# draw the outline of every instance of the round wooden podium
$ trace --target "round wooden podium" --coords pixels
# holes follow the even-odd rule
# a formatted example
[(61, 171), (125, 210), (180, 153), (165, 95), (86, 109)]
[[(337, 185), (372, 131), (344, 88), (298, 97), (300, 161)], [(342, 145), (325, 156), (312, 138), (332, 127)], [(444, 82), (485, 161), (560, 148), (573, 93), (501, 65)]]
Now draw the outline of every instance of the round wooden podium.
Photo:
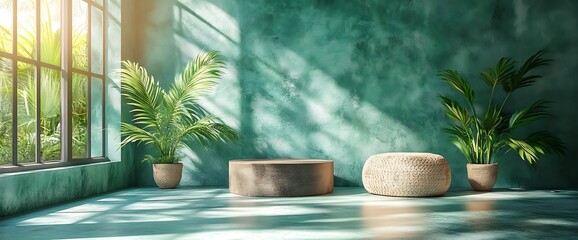
[(253, 159), (247, 159), (245, 160), (233, 160), (229, 161), (229, 189), (231, 193), (248, 196), (272, 196), (276, 197), (299, 196), (307, 196), (327, 194), (333, 192), (333, 174), (334, 166), (332, 160), (305, 159), (269, 159), (265, 160)]

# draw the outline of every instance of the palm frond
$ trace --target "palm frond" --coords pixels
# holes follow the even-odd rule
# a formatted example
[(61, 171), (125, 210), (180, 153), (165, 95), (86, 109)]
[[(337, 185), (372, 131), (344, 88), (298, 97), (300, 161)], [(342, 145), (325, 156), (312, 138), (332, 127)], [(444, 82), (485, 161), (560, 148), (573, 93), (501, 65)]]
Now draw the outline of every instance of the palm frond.
[(486, 114), (484, 114), (484, 117), (481, 122), (482, 122), (481, 127), (482, 125), (483, 130), (485, 130), (487, 134), (492, 134), (499, 128), (503, 121), (503, 117), (502, 117), (500, 112), (499, 109), (498, 109), (491, 107), (491, 108), (487, 110)]
[(145, 127), (154, 127), (159, 128), (159, 120), (157, 114), (161, 111), (161, 107), (163, 91), (153, 77), (148, 75), (147, 70), (135, 63), (128, 61), (122, 61), (123, 68), (120, 72), (122, 80), (121, 88), (125, 97), (130, 100), (129, 105), (133, 106), (131, 112), (134, 116), (133, 121), (137, 124), (143, 125)]
[[(54, 4), (59, 5), (57, 1), (49, 1), (43, 0), (39, 7), (47, 9), (42, 11), (40, 24), (40, 28), (42, 39), (40, 42), (41, 61), (58, 66), (60, 66), (61, 56), (61, 29), (59, 28), (54, 29), (53, 24), (53, 15), (49, 6)], [(87, 46), (82, 46), (83, 49)], [(87, 63), (87, 60), (82, 59)], [(83, 57), (87, 57), (86, 55)]]
[(530, 163), (530, 164), (534, 164), (538, 159), (538, 150), (533, 146), (527, 142), (523, 140), (513, 139), (515, 138), (509, 138), (507, 142), (507, 143), (511, 149), (517, 152), (522, 159)]
[(514, 113), (510, 118), (509, 123), (509, 127), (512, 129), (520, 127), (532, 122), (538, 119), (549, 117), (550, 113), (547, 111), (549, 102), (543, 99), (539, 99), (527, 107)]
[(553, 61), (551, 59), (547, 59), (543, 56), (548, 52), (544, 49), (534, 54), (527, 59), (520, 69), (509, 79), (503, 82), (503, 86), (505, 91), (510, 93), (516, 90), (521, 88), (530, 86), (538, 79), (543, 76), (537, 75), (528, 75), (531, 71), (542, 66), (545, 66), (551, 63)]
[(566, 153), (566, 149), (563, 143), (560, 139), (549, 132), (544, 131), (540, 131), (532, 134), (527, 137), (526, 140), (527, 143), (535, 148), (538, 153), (545, 154), (556, 154), (560, 156), (564, 155)]
[[(39, 91), (40, 89), (41, 102), (40, 117), (44, 119), (49, 119), (56, 118), (60, 117), (60, 88), (61, 86), (60, 79), (52, 76), (47, 76), (46, 72), (43, 72), (42, 78), (40, 82)], [(19, 92), (22, 98), (26, 97), (27, 108), (32, 109), (36, 109), (36, 89), (37, 87), (35, 81), (28, 81)], [(80, 89), (72, 88), (75, 90), (79, 90)], [(76, 99), (79, 100), (85, 100), (83, 99)]]
[(465, 108), (463, 107), (457, 102), (453, 100), (443, 96), (439, 96), (441, 100), (444, 107), (445, 107), (444, 111), (449, 118), (457, 122), (463, 126), (464, 127), (468, 128), (473, 121), (473, 118)]
[(440, 72), (439, 75), (441, 78), (443, 80), (456, 90), (466, 97), (466, 98), (471, 105), (473, 103), (475, 99), (474, 92), (467, 80), (462, 77), (457, 71), (447, 69)]
[(514, 63), (511, 58), (501, 58), (493, 69), (488, 69), (481, 73), (481, 77), (489, 86), (494, 87), (501, 84), (508, 79), (514, 74)]
[(187, 64), (183, 73), (175, 80), (175, 84), (173, 86), (165, 96), (166, 109), (172, 113), (171, 121), (179, 121), (178, 115), (185, 117), (191, 120), (195, 120), (199, 118), (198, 114), (191, 111), (193, 105), (198, 99), (207, 95), (214, 90), (217, 85), (216, 80), (220, 78), (223, 73), (222, 69), (225, 68), (223, 59), (217, 51), (212, 51), (198, 55), (193, 62)]
[(566, 152), (565, 146), (560, 139), (549, 132), (544, 131), (541, 131), (530, 134), (526, 139), (522, 140), (515, 139), (510, 137), (508, 140), (508, 144), (511, 149), (518, 152), (518, 153), (522, 159), (527, 161), (532, 164), (539, 160), (539, 155), (552, 154), (556, 154), (560, 156), (564, 155)]
[(210, 115), (202, 118), (197, 121), (192, 125), (184, 129), (181, 134), (181, 138), (190, 137), (200, 142), (204, 147), (208, 146), (212, 142), (222, 142), (235, 141), (238, 137), (236, 131), (230, 127), (221, 123), (215, 121), (219, 120), (214, 116)]
[(121, 141), (121, 146), (124, 146), (129, 143), (139, 142), (143, 142), (147, 144), (153, 144), (157, 146), (159, 145), (159, 139), (152, 133), (143, 129), (132, 124), (126, 123), (122, 122), (124, 123), (121, 123), (121, 135), (126, 137)]
[(452, 126), (448, 128), (444, 128), (443, 130), (450, 135), (450, 142), (458, 148), (466, 158), (466, 159), (469, 163), (473, 163), (475, 162), (473, 152), (470, 144), (471, 138), (466, 129), (460, 126), (452, 125), (454, 126)]

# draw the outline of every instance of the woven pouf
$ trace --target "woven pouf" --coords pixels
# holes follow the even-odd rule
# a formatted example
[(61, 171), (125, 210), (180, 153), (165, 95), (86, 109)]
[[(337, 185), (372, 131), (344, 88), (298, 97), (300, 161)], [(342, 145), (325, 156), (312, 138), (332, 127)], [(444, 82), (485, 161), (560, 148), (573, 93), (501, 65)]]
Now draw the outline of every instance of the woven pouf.
[(432, 196), (437, 196), (445, 194), (449, 188), (451, 180), (451, 175), (450, 168), (445, 158), (440, 155), (429, 153), (386, 153), (371, 156), (365, 163), (363, 168), (362, 177), (364, 188), (370, 193), (378, 195), (395, 196), (409, 196), (413, 197)]

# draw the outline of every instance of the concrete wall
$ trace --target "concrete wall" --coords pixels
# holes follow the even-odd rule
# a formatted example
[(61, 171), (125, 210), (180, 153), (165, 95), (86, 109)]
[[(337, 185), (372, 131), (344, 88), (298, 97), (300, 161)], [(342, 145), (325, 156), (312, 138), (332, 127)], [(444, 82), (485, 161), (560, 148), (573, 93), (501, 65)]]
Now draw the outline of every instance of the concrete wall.
[[(131, 145), (121, 151), (119, 147), (120, 137), (119, 139), (120, 122), (121, 118), (127, 118), (125, 106), (121, 104), (119, 78), (113, 72), (120, 67), (121, 52), (123, 57), (132, 55), (131, 48), (127, 48), (127, 51), (121, 50), (121, 0), (107, 0), (109, 10), (108, 25), (107, 73), (109, 77), (106, 81), (108, 101), (106, 107), (106, 120), (107, 126), (106, 137), (107, 141), (106, 154), (112, 162), (85, 165), (7, 174), (0, 174), (0, 217), (23, 212), (50, 205), (112, 191), (134, 185), (135, 180), (133, 150)], [(124, 8), (123, 13), (130, 14), (129, 8)], [(127, 21), (123, 25), (131, 22)]]
[[(273, 158), (282, 157), (331, 159), (335, 161), (336, 186), (361, 186), (361, 167), (370, 155), (383, 152), (404, 151), (423, 151), (439, 153), (447, 157), (452, 167), (452, 188), (469, 187), (465, 175), (465, 160), (449, 142), (441, 129), (449, 123), (443, 114), (437, 94), (459, 97), (435, 75), (442, 69), (447, 68), (459, 70), (474, 82), (479, 98), (490, 94), (479, 77), (479, 72), (491, 66), (502, 56), (510, 56), (520, 62), (541, 48), (548, 48), (556, 64), (541, 71), (545, 79), (513, 96), (511, 110), (528, 104), (534, 98), (546, 98), (555, 102), (553, 109), (555, 118), (531, 127), (551, 131), (563, 138), (569, 149), (568, 157), (545, 157), (532, 168), (512, 154), (501, 155), (498, 187), (563, 188), (578, 186), (577, 164), (575, 160), (578, 130), (572, 124), (578, 117), (574, 104), (578, 101), (576, 76), (578, 67), (578, 1), (460, 1), (302, 0), (286, 1), (178, 0), (166, 1), (142, 0), (135, 4), (135, 26), (133, 30), (135, 58), (167, 86), (184, 65), (203, 49), (219, 50), (229, 59), (228, 70), (217, 92), (201, 104), (208, 111), (218, 115), (241, 132), (241, 140), (235, 144), (217, 145), (210, 151), (185, 152), (185, 172), (182, 185), (227, 185), (227, 160), (238, 158)], [(138, 163), (137, 176), (140, 185), (152, 185), (150, 165)]]

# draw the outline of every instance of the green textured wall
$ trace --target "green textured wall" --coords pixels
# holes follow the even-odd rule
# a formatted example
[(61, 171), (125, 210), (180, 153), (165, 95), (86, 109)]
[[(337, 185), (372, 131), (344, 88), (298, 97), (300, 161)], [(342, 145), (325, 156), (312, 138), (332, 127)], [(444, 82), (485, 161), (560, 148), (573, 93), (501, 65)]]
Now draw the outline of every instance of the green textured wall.
[[(112, 191), (134, 185), (135, 181), (134, 166), (135, 166), (132, 148), (128, 147), (121, 151), (118, 146), (120, 141), (119, 132), (121, 118), (127, 118), (125, 105), (121, 105), (119, 83), (119, 79), (114, 70), (120, 68), (121, 50), (121, 0), (107, 0), (109, 12), (108, 18), (107, 73), (109, 77), (106, 81), (107, 87), (106, 121), (107, 126), (106, 137), (107, 141), (106, 154), (112, 162), (101, 163), (81, 166), (75, 166), (16, 173), (0, 174), (0, 217), (23, 212), (55, 204)], [(129, 56), (123, 48), (123, 57)], [(123, 8), (123, 12), (131, 13)]]
[[(136, 60), (145, 66), (166, 86), (191, 58), (204, 49), (220, 50), (229, 60), (228, 70), (217, 92), (201, 105), (208, 111), (218, 115), (241, 132), (241, 139), (237, 144), (215, 146), (213, 151), (186, 152), (185, 173), (181, 185), (227, 185), (227, 160), (235, 158), (273, 158), (282, 157), (331, 159), (335, 161), (335, 180), (337, 186), (361, 186), (361, 169), (365, 161), (372, 154), (397, 151), (426, 151), (445, 155), (452, 166), (452, 188), (469, 187), (465, 175), (465, 161), (440, 129), (448, 122), (442, 114), (437, 94), (456, 95), (435, 76), (443, 67), (464, 71), (478, 89), (485, 86), (476, 76), (502, 56), (511, 56), (520, 62), (540, 48), (548, 48), (556, 64), (542, 71), (547, 78), (533, 87), (516, 93), (513, 105), (524, 106), (537, 96), (553, 100), (555, 118), (532, 127), (554, 131), (567, 142), (570, 151), (567, 158), (547, 157), (532, 168), (511, 154), (501, 158), (498, 187), (562, 188), (578, 186), (577, 164), (573, 157), (577, 154), (575, 137), (578, 131), (572, 124), (578, 116), (575, 109), (578, 67), (578, 1), (400, 1), (363, 0), (225, 1), (182, 0), (164, 1), (144, 0), (134, 7), (139, 14), (133, 20), (137, 23), (133, 33)], [(150, 165), (138, 164), (137, 174), (141, 185), (152, 185)], [(489, 92), (485, 89), (478, 93), (481, 97)]]

